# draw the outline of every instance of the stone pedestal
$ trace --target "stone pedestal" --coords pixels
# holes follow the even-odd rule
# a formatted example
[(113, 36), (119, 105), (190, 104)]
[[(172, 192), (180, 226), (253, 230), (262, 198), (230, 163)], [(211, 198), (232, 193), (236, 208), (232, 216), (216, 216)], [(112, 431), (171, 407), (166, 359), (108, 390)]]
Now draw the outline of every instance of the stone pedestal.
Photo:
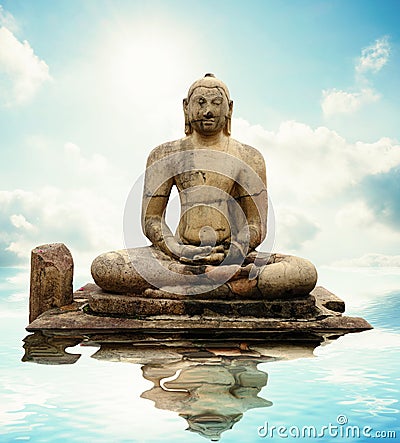
[[(275, 343), (317, 343), (349, 333), (372, 329), (371, 325), (363, 319), (343, 316), (345, 306), (342, 300), (322, 287), (316, 287), (307, 295), (278, 299), (260, 298), (260, 293), (252, 288), (252, 281), (241, 277), (226, 284), (215, 290), (187, 291), (183, 294), (172, 287), (157, 289), (148, 288), (137, 294), (118, 294), (106, 292), (94, 284), (89, 284), (72, 293), (73, 260), (69, 251), (63, 244), (51, 244), (37, 247), (32, 252), (32, 263), (29, 332), (41, 333), (46, 337), (63, 337), (67, 334), (78, 340), (90, 337), (95, 342), (110, 337), (115, 341), (140, 344), (147, 340), (154, 342), (164, 341), (181, 343), (189, 339), (214, 341), (218, 344), (230, 342), (240, 343), (249, 341)], [(46, 348), (33, 356), (36, 360), (47, 359), (58, 349), (64, 347), (64, 340), (47, 342)], [(235, 283), (247, 281), (246, 285)]]
[(29, 321), (31, 322), (44, 312), (51, 309), (71, 304), (73, 300), (73, 260), (70, 252), (64, 244), (59, 243), (53, 244), (46, 244), (35, 248), (31, 254), (31, 270), (30, 293), (30, 308)]
[(72, 333), (74, 337), (90, 337), (93, 342), (102, 341), (106, 337), (126, 343), (135, 343), (140, 346), (148, 340), (154, 343), (165, 340), (169, 343), (180, 342), (191, 339), (201, 342), (201, 340), (209, 340), (225, 344), (232, 341), (240, 343), (250, 340), (274, 343), (306, 344), (311, 342), (317, 345), (325, 340), (338, 337), (347, 333), (364, 331), (372, 328), (368, 322), (361, 318), (343, 316), (344, 302), (322, 287), (316, 287), (310, 295), (315, 299), (314, 315), (303, 318), (287, 318), (276, 316), (272, 318), (249, 316), (234, 317), (229, 315), (207, 313), (190, 315), (186, 314), (152, 315), (96, 313), (91, 312), (90, 301), (102, 294), (107, 295), (95, 284), (88, 284), (74, 293), (74, 302), (70, 305), (48, 310), (27, 327), (28, 332), (41, 332), (47, 336), (62, 336)]
[(205, 299), (188, 298), (184, 299), (174, 299), (172, 293), (170, 298), (153, 297), (158, 291), (149, 291), (141, 296), (123, 295), (106, 293), (100, 289), (93, 293), (89, 301), (89, 305), (93, 314), (108, 314), (129, 317), (144, 317), (160, 315), (177, 315), (209, 317), (218, 317), (225, 316), (231, 318), (249, 317), (262, 318), (278, 318), (282, 319), (293, 318), (315, 318), (318, 312), (313, 295), (289, 300), (273, 300), (237, 299), (231, 300), (211, 298)]

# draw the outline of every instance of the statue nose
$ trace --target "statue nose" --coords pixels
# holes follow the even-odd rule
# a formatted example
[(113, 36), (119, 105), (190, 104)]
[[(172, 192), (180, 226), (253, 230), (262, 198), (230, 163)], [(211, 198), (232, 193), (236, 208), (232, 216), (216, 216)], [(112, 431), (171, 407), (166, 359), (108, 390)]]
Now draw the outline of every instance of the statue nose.
[(204, 114), (205, 118), (209, 119), (213, 117), (213, 114), (210, 110), (208, 111)]

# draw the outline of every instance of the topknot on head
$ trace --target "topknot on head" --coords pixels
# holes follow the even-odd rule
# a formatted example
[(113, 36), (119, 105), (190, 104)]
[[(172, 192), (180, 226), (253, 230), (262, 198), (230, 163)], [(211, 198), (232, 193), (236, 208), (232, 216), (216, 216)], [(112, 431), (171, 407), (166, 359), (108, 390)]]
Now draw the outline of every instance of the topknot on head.
[(195, 89), (199, 87), (216, 88), (220, 89), (226, 97), (229, 102), (230, 100), (230, 95), (227, 86), (212, 73), (206, 73), (203, 77), (194, 82), (190, 87), (188, 93), (187, 99), (189, 100)]

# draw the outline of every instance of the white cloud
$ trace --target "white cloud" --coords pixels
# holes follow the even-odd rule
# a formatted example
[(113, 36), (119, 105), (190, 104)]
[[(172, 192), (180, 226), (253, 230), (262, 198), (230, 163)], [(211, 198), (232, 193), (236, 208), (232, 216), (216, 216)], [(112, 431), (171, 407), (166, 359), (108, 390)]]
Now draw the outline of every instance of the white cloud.
[(381, 70), (385, 66), (389, 59), (390, 55), (390, 47), (388, 37), (385, 36), (378, 39), (370, 46), (363, 48), (355, 66), (356, 87), (354, 92), (350, 92), (333, 88), (322, 91), (322, 96), (321, 105), (323, 113), (326, 117), (330, 117), (336, 114), (348, 114), (356, 112), (362, 107), (367, 104), (375, 102), (380, 99), (380, 94), (375, 91), (366, 77), (367, 73), (375, 73)]
[[(31, 191), (17, 189), (9, 191), (0, 191), (0, 265), (27, 264), (31, 249), (41, 244), (57, 242), (63, 242), (71, 249), (75, 262), (89, 273), (90, 263), (98, 253), (113, 249), (117, 249), (123, 246), (122, 220), (125, 200), (129, 187), (123, 180), (123, 174), (104, 157), (96, 152), (86, 156), (76, 144), (69, 142), (64, 144), (63, 149), (48, 140), (40, 139), (40, 148), (35, 153), (35, 162), (49, 164), (49, 171), (54, 171), (55, 177), (50, 180), (51, 174), (46, 175), (46, 181), (54, 184)], [(140, 225), (140, 211), (136, 222)], [(136, 204), (140, 205), (140, 199)]]
[(386, 255), (378, 253), (367, 253), (358, 258), (346, 259), (340, 260), (333, 263), (332, 266), (345, 267), (400, 267), (400, 255)]
[(375, 220), (374, 214), (364, 201), (358, 200), (349, 203), (344, 206), (338, 211), (336, 215), (335, 220), (336, 225), (340, 227), (351, 228), (367, 227), (372, 225)]
[(388, 138), (382, 138), (373, 143), (367, 143), (362, 141), (350, 142), (336, 132), (325, 127), (312, 128), (305, 124), (292, 121), (283, 122), (276, 131), (267, 131), (259, 125), (254, 126), (242, 119), (233, 119), (232, 131), (235, 138), (259, 149), (263, 154), (266, 162), (268, 189), (276, 216), (276, 243), (274, 250), (285, 252), (290, 248), (290, 253), (307, 257), (317, 264), (326, 264), (345, 257), (360, 256), (365, 253), (375, 251), (393, 255), (400, 247), (400, 233), (390, 225), (379, 220), (363, 198), (365, 179), (381, 172), (387, 172), (400, 164), (400, 145), (395, 141)]
[[(14, 211), (19, 213), (9, 216), (11, 223), (1, 227), (3, 236), (6, 235), (2, 242), (4, 266), (8, 264), (4, 250), (13, 255), (7, 258), (11, 260), (13, 256), (19, 257), (19, 263), (27, 263), (31, 249), (41, 244), (57, 242), (64, 242), (71, 250), (79, 252), (74, 258), (85, 261), (89, 256), (93, 259), (97, 253), (119, 247), (121, 242), (118, 232), (122, 223), (119, 219), (115, 204), (95, 187), (93, 189), (69, 190), (54, 188), (45, 188), (35, 192), (30, 192), (18, 190), (12, 191), (0, 191), (0, 220), (7, 214)], [(26, 219), (36, 220), (35, 228)]]
[(276, 246), (277, 250), (293, 251), (300, 249), (303, 243), (312, 239), (313, 239), (320, 229), (318, 225), (305, 214), (297, 209), (282, 206), (278, 206), (276, 213)]
[(67, 142), (64, 146), (64, 152), (67, 160), (75, 171), (82, 174), (98, 174), (105, 173), (109, 166), (106, 158), (100, 154), (94, 153), (90, 158), (86, 158), (81, 152), (80, 147), (73, 143)]
[(239, 139), (261, 150), (265, 155), (269, 185), (274, 203), (280, 201), (286, 204), (296, 202), (300, 207), (306, 199), (331, 199), (341, 191), (360, 182), (367, 175), (388, 171), (393, 167), (400, 164), (400, 145), (388, 138), (382, 138), (376, 142), (372, 143), (359, 142), (351, 143), (327, 127), (320, 127), (313, 129), (308, 125), (293, 121), (282, 122), (277, 132), (266, 131), (259, 125), (253, 126), (243, 119), (233, 119), (233, 135)]
[(26, 40), (21, 43), (7, 27), (4, 26), (0, 28), (0, 73), (3, 72), (6, 79), (1, 82), (2, 96), (0, 96), (0, 100), (7, 106), (23, 104), (29, 102), (35, 95), (43, 83), (51, 79), (49, 71), (48, 65), (36, 55), (30, 45)]
[(367, 47), (362, 49), (361, 56), (358, 60), (356, 67), (356, 73), (365, 73), (369, 71), (374, 72), (378, 72), (388, 62), (391, 50), (388, 37), (385, 36), (378, 39), (371, 45)]
[(20, 214), (14, 214), (10, 216), (10, 220), (14, 227), (24, 229), (29, 231), (34, 229), (34, 226), (26, 220), (24, 216)]
[(323, 95), (321, 104), (324, 115), (331, 116), (335, 114), (354, 113), (364, 105), (378, 101), (380, 97), (380, 95), (370, 88), (363, 89), (359, 92), (349, 92), (333, 89), (327, 90), (323, 90)]

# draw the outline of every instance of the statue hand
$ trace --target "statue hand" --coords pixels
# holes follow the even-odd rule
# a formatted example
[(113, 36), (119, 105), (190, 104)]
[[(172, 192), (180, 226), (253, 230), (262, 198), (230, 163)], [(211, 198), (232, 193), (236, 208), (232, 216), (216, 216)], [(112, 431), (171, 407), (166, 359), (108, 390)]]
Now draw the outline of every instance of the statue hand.
[(177, 258), (181, 261), (185, 262), (190, 263), (197, 261), (202, 258), (209, 255), (212, 251), (212, 246), (202, 246), (186, 245), (181, 243), (177, 241), (175, 237), (169, 237), (165, 242), (168, 249), (169, 254)]
[(211, 253), (211, 254), (205, 257), (198, 259), (197, 258), (197, 263), (209, 265), (217, 265), (221, 263), (222, 263), (225, 258), (225, 254), (223, 253)]
[(180, 260), (181, 262), (193, 264), (205, 264), (216, 265), (221, 263), (225, 259), (224, 249), (223, 245), (219, 245), (215, 247), (194, 247), (198, 250), (208, 248), (210, 248), (210, 250), (206, 255), (203, 253), (195, 255), (191, 258), (183, 257)]
[(211, 246), (200, 246), (186, 245), (182, 245), (180, 258), (183, 259), (187, 259), (195, 261), (198, 260), (205, 258), (207, 256), (209, 256), (212, 251), (212, 250)]

